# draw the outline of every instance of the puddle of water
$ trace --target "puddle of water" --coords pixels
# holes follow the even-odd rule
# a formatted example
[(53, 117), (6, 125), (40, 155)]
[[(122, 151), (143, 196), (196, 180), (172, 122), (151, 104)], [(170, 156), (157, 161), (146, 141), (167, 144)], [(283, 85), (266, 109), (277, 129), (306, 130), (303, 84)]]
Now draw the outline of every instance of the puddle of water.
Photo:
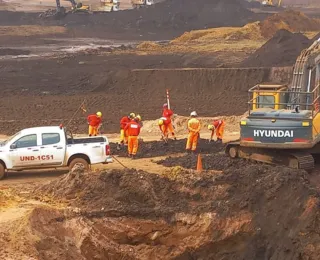
[[(55, 40), (59, 43), (55, 44), (43, 45), (30, 46), (18, 47), (5, 47), (7, 48), (14, 49), (27, 50), (31, 52), (31, 54), (25, 55), (8, 55), (0, 56), (0, 60), (17, 59), (21, 59), (41, 57), (45, 57), (52, 56), (58, 53), (75, 53), (83, 51), (96, 50), (100, 48), (115, 48), (119, 47), (123, 45), (127, 46), (131, 45), (136, 45), (138, 42), (122, 42), (106, 40), (92, 38), (81, 38), (71, 39), (67, 38), (67, 39), (49, 39), (54, 41)], [(63, 40), (64, 44), (58, 44)]]

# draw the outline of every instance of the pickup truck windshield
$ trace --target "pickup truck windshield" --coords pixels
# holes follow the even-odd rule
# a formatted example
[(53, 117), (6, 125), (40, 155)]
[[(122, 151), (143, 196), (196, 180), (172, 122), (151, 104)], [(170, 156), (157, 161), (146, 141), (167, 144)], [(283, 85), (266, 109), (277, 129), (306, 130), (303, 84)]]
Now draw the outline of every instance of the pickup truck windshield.
[(1, 145), (5, 145), (6, 144), (16, 137), (16, 136), (20, 134), (20, 132), (17, 133), (10, 137), (6, 140), (1, 143)]

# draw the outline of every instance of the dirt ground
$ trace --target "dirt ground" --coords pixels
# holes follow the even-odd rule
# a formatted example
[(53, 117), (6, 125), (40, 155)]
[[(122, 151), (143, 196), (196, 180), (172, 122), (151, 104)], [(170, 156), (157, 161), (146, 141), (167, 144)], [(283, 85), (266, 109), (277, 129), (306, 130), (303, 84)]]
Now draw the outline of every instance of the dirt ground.
[[(225, 143), (208, 142), (210, 134), (207, 126), (215, 116), (227, 120), (224, 142), (239, 139), (239, 121), (247, 109), (248, 89), (258, 83), (267, 82), (289, 84), (291, 77), (294, 58), (303, 46), (294, 43), (307, 39), (302, 36), (282, 35), (282, 48), (270, 55), (271, 44), (268, 50), (261, 46), (270, 38), (271, 43), (279, 43), (279, 39), (272, 38), (274, 28), (301, 31), (311, 39), (317, 32), (316, 21), (299, 14), (299, 20), (289, 11), (290, 25), (278, 21), (283, 14), (271, 16), (284, 9), (276, 8), (268, 11), (255, 4), (249, 4), (241, 0), (203, 0), (199, 1), (169, 0), (149, 8), (94, 15), (69, 14), (63, 19), (40, 19), (38, 13), (55, 6), (53, 1), (0, 1), (0, 36), (0, 123), (0, 133), (7, 135), (26, 127), (63, 124), (77, 134), (85, 134), (87, 130), (86, 116), (97, 111), (103, 112), (102, 133), (108, 136), (115, 161), (108, 165), (95, 165), (89, 173), (78, 170), (11, 172), (0, 184), (0, 259), (10, 260), (23, 259), (33, 260), (106, 259), (177, 259), (253, 260), (262, 259), (285, 260), (311, 260), (319, 258), (319, 191), (320, 187), (319, 168), (309, 175), (304, 171), (258, 164), (243, 160), (232, 160), (224, 154)], [(117, 150), (119, 119), (131, 112), (139, 113), (144, 121), (136, 160), (128, 159), (126, 147)], [(187, 116), (194, 110), (198, 112), (202, 125), (198, 151), (201, 155), (204, 171), (196, 171), (197, 155), (185, 153)], [(168, 145), (161, 141), (157, 121), (161, 114), (162, 105), (166, 102), (165, 90), (170, 89), (170, 102), (175, 113), (174, 122), (177, 140), (170, 140)], [(264, 67), (241, 67), (241, 61), (258, 53), (262, 59), (270, 58), (269, 64), (257, 64)], [(303, 6), (310, 17), (320, 16), (315, 7)], [(87, 112), (74, 115), (83, 101)], [(271, 34), (264, 38), (259, 21), (264, 21), (264, 29)], [(267, 26), (273, 22), (278, 23), (280, 27)], [(275, 63), (280, 56), (285, 63)], [(71, 5), (63, 0), (64, 6)]]

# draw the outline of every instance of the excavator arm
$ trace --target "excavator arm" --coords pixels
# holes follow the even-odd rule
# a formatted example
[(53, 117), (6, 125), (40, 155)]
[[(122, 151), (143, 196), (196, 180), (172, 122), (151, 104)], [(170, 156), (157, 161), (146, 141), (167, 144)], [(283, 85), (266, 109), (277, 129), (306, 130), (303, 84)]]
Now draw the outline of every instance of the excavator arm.
[[(297, 104), (307, 104), (302, 107), (302, 109), (307, 109), (310, 102), (310, 97), (300, 93), (310, 92), (311, 90), (312, 76), (312, 72), (319, 68), (318, 67), (318, 63), (317, 58), (320, 52), (320, 38), (313, 43), (310, 47), (302, 51), (298, 58), (297, 58), (296, 62), (294, 66), (292, 82), (290, 88), (288, 107), (288, 109), (296, 109)], [(319, 75), (316, 70), (316, 79), (315, 80), (319, 79)]]

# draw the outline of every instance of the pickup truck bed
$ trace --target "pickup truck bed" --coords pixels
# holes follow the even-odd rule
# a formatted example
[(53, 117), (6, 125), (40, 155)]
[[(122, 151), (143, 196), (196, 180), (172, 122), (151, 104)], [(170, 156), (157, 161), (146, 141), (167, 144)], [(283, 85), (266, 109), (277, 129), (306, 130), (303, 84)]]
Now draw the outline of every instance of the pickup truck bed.
[(88, 138), (68, 138), (67, 140), (67, 144), (74, 144), (91, 143), (97, 143), (101, 142), (101, 143), (105, 142), (104, 138), (102, 137), (92, 137)]

